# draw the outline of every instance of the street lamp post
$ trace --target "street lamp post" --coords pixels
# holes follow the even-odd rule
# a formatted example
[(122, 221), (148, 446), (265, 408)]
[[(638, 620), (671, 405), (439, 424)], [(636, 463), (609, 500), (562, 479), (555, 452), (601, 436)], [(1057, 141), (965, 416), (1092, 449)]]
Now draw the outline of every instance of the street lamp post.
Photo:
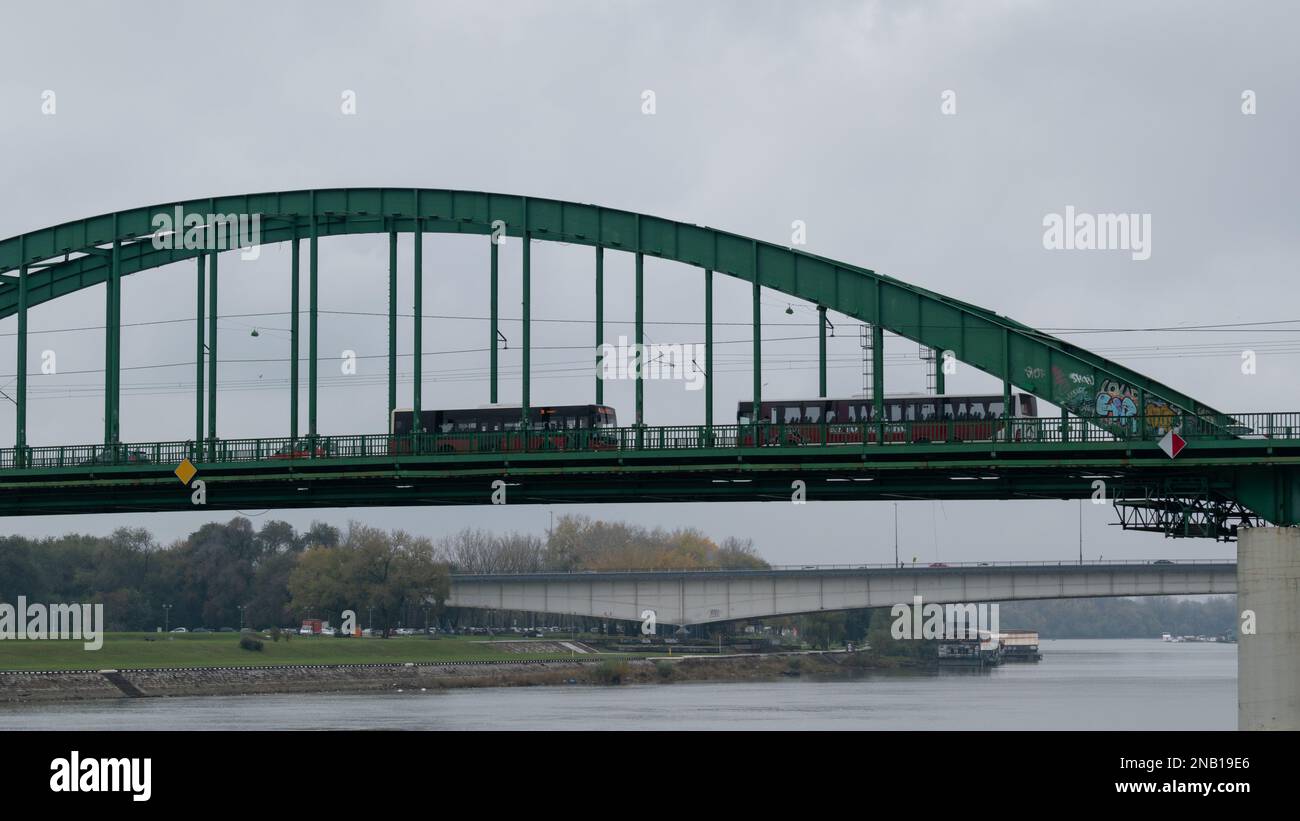
[(165, 617), (165, 625), (164, 632), (169, 632), (169, 612), (171, 608), (171, 604), (164, 604), (163, 606)]
[(1079, 563), (1082, 567), (1083, 561), (1083, 543), (1082, 500), (1080, 498), (1078, 507), (1079, 519), (1079, 525), (1078, 529), (1079, 537)]
[(901, 562), (899, 561), (898, 548), (898, 507), (896, 501), (893, 505), (894, 519), (894, 537), (895, 561), (896, 567), (901, 567)]

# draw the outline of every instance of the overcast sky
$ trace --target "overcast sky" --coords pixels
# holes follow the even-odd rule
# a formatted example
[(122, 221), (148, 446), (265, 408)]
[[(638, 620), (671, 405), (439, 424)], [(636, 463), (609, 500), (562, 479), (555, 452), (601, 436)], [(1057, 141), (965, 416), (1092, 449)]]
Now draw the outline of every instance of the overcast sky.
[[(1282, 3), (514, 3), (39, 3), (0, 9), (0, 237), (128, 207), (223, 194), (345, 186), (461, 188), (590, 202), (697, 223), (789, 245), (793, 220), (807, 223), (807, 249), (996, 310), (1040, 329), (1131, 329), (1062, 335), (1227, 411), (1300, 409), (1300, 285), (1296, 280), (1300, 87), (1296, 8)], [(255, 521), (363, 520), (438, 536), (465, 526), (543, 532), (550, 516), (569, 512), (751, 538), (773, 563), (889, 561), (894, 553), (891, 502), (247, 511)], [(287, 434), (288, 246), (270, 246), (253, 263), (222, 257), (220, 348), (221, 364), (221, 436)], [(123, 440), (190, 439), (193, 426), (193, 263), (130, 275), (123, 283)], [(320, 337), (322, 356), (353, 349), (362, 358), (356, 376), (322, 364), (321, 432), (384, 432), (387, 244), (381, 236), (322, 240), (321, 309)], [(425, 383), (426, 408), (487, 403), (487, 246), (485, 238), (432, 236), (425, 241), (425, 314)], [(1077, 502), (900, 502), (901, 553), (924, 560), (1069, 558), (1078, 554)], [(103, 289), (96, 287), (31, 311), (33, 372), (40, 351), (55, 350), (60, 374), (33, 378), (28, 441), (35, 445), (96, 441), (102, 430), (102, 331), (63, 330), (103, 324)], [(541, 243), (533, 251), (534, 403), (592, 401), (592, 250)], [(817, 394), (815, 309), (764, 293), (765, 396)], [(695, 268), (647, 259), (647, 335), (652, 342), (702, 342), (702, 274)], [(1045, 250), (1042, 219), (1069, 206), (1082, 212), (1150, 214), (1151, 257), (1143, 261), (1122, 250)], [(717, 340), (716, 416), (725, 422), (749, 391), (748, 286), (718, 276)], [(1223, 557), (1232, 546), (1119, 532), (1110, 506), (1083, 505), (1084, 551), (1090, 557)], [(35, 535), (144, 525), (168, 541), (226, 513), (4, 519), (0, 532)], [(831, 394), (862, 392), (857, 322), (833, 314)], [(672, 381), (647, 385), (648, 424), (701, 421), (703, 395)], [(606, 338), (631, 333), (631, 256), (607, 254)], [(926, 374), (913, 342), (890, 341), (889, 392), (924, 390)], [(502, 254), (502, 315), (518, 320), (518, 242)], [(518, 399), (518, 322), (505, 322), (503, 400)], [(15, 318), (0, 323), (0, 387), (13, 389)], [(605, 395), (626, 423), (633, 417), (632, 383), (610, 383)], [(999, 389), (991, 378), (960, 367), (948, 391)], [(14, 406), (0, 399), (0, 443), (13, 444)], [(411, 246), (405, 237), (401, 304), (409, 315)], [(404, 357), (400, 403), (410, 402), (410, 356)], [(1242, 374), (1241, 351), (1257, 352), (1257, 373)], [(1226, 324), (1208, 331), (1131, 330)], [(356, 114), (340, 111), (344, 92), (355, 93)], [(410, 319), (401, 327), (402, 352), (410, 354)], [(654, 92), (655, 113), (643, 113), (644, 91)], [(1242, 113), (1245, 91), (1253, 92), (1255, 114)]]

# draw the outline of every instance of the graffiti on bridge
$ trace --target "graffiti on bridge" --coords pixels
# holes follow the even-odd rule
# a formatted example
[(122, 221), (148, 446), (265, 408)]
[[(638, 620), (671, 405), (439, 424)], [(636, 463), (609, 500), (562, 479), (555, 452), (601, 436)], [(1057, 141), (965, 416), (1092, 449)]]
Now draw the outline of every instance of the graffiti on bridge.
[(1145, 418), (1147, 434), (1159, 436), (1170, 430), (1174, 424), (1174, 417), (1181, 411), (1158, 397), (1146, 397), (1144, 407), (1142, 395), (1137, 388), (1118, 380), (1106, 378), (1098, 386), (1093, 375), (1071, 371), (1065, 371), (1055, 365), (1052, 369), (1053, 381), (1053, 402), (1079, 415), (1100, 417), (1129, 434), (1140, 434), (1141, 419)]

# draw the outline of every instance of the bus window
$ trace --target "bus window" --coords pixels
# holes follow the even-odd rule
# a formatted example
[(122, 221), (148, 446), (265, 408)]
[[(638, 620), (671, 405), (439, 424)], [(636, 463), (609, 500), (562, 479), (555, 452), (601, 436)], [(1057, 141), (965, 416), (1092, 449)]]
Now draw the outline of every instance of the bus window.
[(901, 403), (904, 407), (904, 417), (908, 422), (916, 421), (917, 402), (907, 401), (902, 403)]
[(982, 400), (972, 400), (969, 404), (969, 408), (968, 413), (971, 419), (983, 420), (985, 416), (984, 403)]
[(821, 415), (822, 407), (815, 405), (808, 405), (805, 410), (804, 423), (815, 424), (821, 422)]
[(800, 422), (802, 417), (801, 410), (801, 405), (785, 405), (783, 418), (784, 424), (796, 424)]
[(1005, 407), (1003, 401), (999, 400), (989, 402), (988, 413), (990, 418), (999, 418), (1003, 416)]
[(394, 435), (410, 433), (413, 415), (411, 411), (396, 411), (392, 413), (391, 432)]
[(931, 401), (924, 401), (919, 404), (920, 413), (919, 418), (926, 421), (936, 418), (936, 403)]
[(1026, 417), (1032, 418), (1037, 416), (1036, 405), (1036, 399), (1033, 395), (1019, 394), (1020, 406), (1020, 415)]
[(894, 422), (902, 421), (902, 410), (901, 403), (897, 401), (887, 402), (886, 411), (886, 420)]

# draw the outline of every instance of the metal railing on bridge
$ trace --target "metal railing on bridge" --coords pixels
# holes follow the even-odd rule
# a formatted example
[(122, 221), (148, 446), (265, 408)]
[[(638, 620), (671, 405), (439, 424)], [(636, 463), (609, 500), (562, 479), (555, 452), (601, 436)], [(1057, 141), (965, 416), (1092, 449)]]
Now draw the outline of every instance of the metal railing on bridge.
[(284, 437), (140, 443), (66, 445), (0, 449), (0, 468), (56, 468), (178, 463), (187, 458), (203, 464), (407, 456), (452, 456), (468, 454), (657, 451), (702, 452), (721, 449), (828, 447), (882, 447), (935, 444), (1056, 445), (1087, 443), (1156, 441), (1172, 429), (1188, 441), (1221, 440), (1300, 440), (1300, 412), (1231, 414), (1212, 418), (1187, 415), (1161, 418), (1161, 425), (1141, 424), (1138, 417), (1000, 418), (970, 418), (882, 421), (855, 423), (765, 423), (608, 428), (507, 430), (492, 432), (445, 431), (403, 434)]
[(642, 568), (598, 570), (552, 570), (542, 569), (497, 571), (482, 573), (453, 570), (452, 577), (514, 577), (531, 575), (544, 576), (564, 576), (578, 578), (593, 575), (642, 574), (654, 573), (675, 574), (691, 573), (710, 574), (737, 574), (803, 571), (810, 572), (856, 570), (887, 570), (958, 569), (1055, 567), (1066, 568), (1089, 567), (1093, 568), (1166, 566), (1189, 567), (1235, 564), (1235, 558), (1217, 559), (1172, 559), (1060, 560), (981, 561), (967, 562), (928, 562), (773, 565), (762, 567), (736, 567)]

